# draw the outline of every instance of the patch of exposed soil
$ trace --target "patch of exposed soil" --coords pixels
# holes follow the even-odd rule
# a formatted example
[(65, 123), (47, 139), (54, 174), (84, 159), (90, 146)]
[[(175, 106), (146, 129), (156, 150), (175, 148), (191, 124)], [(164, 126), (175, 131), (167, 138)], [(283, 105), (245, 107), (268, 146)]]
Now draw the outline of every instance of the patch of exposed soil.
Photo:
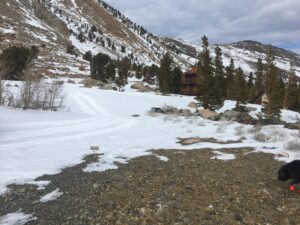
[[(228, 153), (236, 154), (236, 160), (228, 161), (211, 160), (213, 154), (210, 150), (187, 151), (174, 151), (160, 150), (153, 153), (170, 158), (167, 162), (161, 161), (155, 156), (146, 156), (137, 158), (124, 165), (120, 165), (120, 169), (103, 172), (86, 173), (82, 172), (87, 162), (91, 162), (97, 159), (96, 155), (86, 157), (85, 162), (79, 165), (65, 169), (57, 175), (40, 177), (39, 180), (51, 180), (51, 184), (44, 190), (37, 190), (33, 185), (11, 186), (11, 192), (6, 195), (0, 197), (0, 216), (20, 209), (27, 213), (33, 213), (38, 219), (27, 224), (85, 224), (169, 224), (219, 224), (300, 224), (300, 194), (289, 192), (286, 184), (277, 181), (277, 170), (283, 164), (273, 159), (273, 155), (258, 153), (249, 153), (250, 149), (230, 150), (219, 150)], [(39, 202), (40, 197), (58, 188), (65, 194), (54, 201), (46, 203)]]

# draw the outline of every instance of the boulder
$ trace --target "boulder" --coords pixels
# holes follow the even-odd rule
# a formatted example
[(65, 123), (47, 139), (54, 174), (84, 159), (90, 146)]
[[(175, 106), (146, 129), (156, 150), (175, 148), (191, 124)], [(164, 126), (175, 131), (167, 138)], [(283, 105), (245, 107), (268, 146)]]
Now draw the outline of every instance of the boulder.
[(190, 102), (188, 106), (189, 107), (194, 109), (198, 109), (198, 106), (196, 102)]
[(19, 87), (19, 85), (18, 84), (14, 84), (14, 87)]
[(144, 86), (137, 90), (140, 92), (155, 92), (156, 90), (156, 89), (151, 87), (147, 85)]
[(68, 78), (67, 83), (74, 84), (77, 82), (73, 81), (75, 80), (69, 79)]
[(225, 121), (236, 121), (238, 118), (239, 117), (243, 114), (242, 113), (234, 110), (229, 110), (227, 111), (220, 116), (220, 120)]
[(143, 82), (139, 81), (131, 85), (131, 88), (134, 89), (138, 90), (140, 92), (155, 92), (156, 90), (156, 89), (151, 87), (147, 85), (144, 85)]
[(112, 90), (115, 88), (110, 84), (106, 84), (104, 83), (103, 85), (99, 86), (99, 89), (106, 90)]
[(225, 112), (219, 115), (218, 114), (218, 119), (222, 121), (233, 121), (245, 124), (253, 124), (251, 125), (257, 124), (257, 120), (256, 120), (247, 113), (249, 112), (244, 112), (233, 110), (229, 110)]
[(200, 116), (206, 119), (210, 119), (215, 120), (218, 114), (216, 112), (206, 109), (203, 109), (199, 110), (199, 112)]
[(131, 85), (132, 90), (133, 89), (137, 89), (138, 90), (144, 87), (144, 86), (143, 82), (139, 81), (134, 83)]
[(79, 82), (79, 84), (83, 84), (85, 88), (86, 87), (98, 87), (96, 86), (100, 87), (105, 85), (105, 83), (99, 80), (91, 79), (92, 78), (88, 78), (86, 79), (85, 79)]
[(184, 109), (181, 111), (181, 115), (186, 116), (193, 116), (193, 113), (188, 109)]
[(150, 111), (152, 113), (163, 113), (163, 110), (161, 108), (157, 107), (152, 107)]
[(62, 81), (55, 81), (55, 85), (63, 85), (64, 83), (64, 81), (60, 80)]

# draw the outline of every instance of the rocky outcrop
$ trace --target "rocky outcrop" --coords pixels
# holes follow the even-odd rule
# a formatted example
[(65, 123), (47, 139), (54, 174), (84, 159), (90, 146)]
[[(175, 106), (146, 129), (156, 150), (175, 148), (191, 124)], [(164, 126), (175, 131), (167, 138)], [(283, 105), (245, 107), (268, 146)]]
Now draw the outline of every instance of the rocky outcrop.
[(144, 84), (143, 82), (139, 81), (137, 82), (136, 82), (133, 84), (131, 86), (132, 89), (135, 89), (140, 92), (155, 92), (156, 90), (156, 89)]

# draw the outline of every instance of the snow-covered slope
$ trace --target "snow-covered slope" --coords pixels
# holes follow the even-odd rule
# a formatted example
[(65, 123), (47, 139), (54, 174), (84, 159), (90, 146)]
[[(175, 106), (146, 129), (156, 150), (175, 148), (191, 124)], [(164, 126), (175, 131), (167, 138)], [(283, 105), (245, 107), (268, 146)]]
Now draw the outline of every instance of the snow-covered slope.
[[(48, 184), (44, 181), (32, 182), (32, 180), (44, 174), (51, 174), (59, 172), (62, 168), (79, 163), (85, 154), (102, 153), (99, 161), (90, 165), (83, 170), (87, 172), (94, 171), (101, 171), (118, 168), (114, 162), (124, 163), (135, 157), (152, 154), (148, 149), (193, 149), (210, 148), (215, 149), (226, 148), (251, 147), (255, 149), (285, 156), (287, 161), (299, 156), (299, 150), (287, 151), (287, 145), (295, 143), (298, 147), (300, 142), (298, 132), (286, 129), (281, 126), (266, 126), (259, 130), (254, 127), (231, 122), (217, 122), (197, 117), (166, 116), (149, 114), (150, 107), (162, 107), (167, 104), (179, 108), (188, 108), (188, 104), (194, 99), (186, 96), (163, 96), (152, 93), (139, 93), (126, 86), (126, 92), (100, 90), (96, 88), (83, 88), (78, 84), (65, 84), (66, 106), (65, 111), (55, 112), (35, 111), (0, 107), (0, 193), (6, 190), (5, 186), (11, 183), (29, 182), (41, 186)], [(188, 137), (213, 138), (224, 143), (210, 143), (204, 142), (188, 146), (181, 146), (176, 138), (190, 138)], [(286, 118), (293, 120), (299, 118), (299, 114), (284, 113)], [(260, 134), (264, 136), (266, 141), (257, 141), (255, 136)], [(100, 146), (100, 151), (91, 151), (89, 146)], [(231, 107), (235, 104), (227, 102), (223, 111)], [(238, 141), (231, 144), (223, 144), (227, 141)], [(132, 117), (138, 113), (139, 117)]]
[[(42, 73), (65, 75), (85, 75), (89, 73), (88, 63), (82, 59), (81, 55), (90, 50), (93, 54), (102, 53), (108, 54), (111, 58), (116, 59), (127, 56), (134, 62), (147, 65), (158, 64), (163, 54), (168, 50), (160, 44), (155, 36), (145, 30), (143, 27), (132, 22), (118, 11), (102, 1), (92, 0), (87, 1), (83, 0), (45, 0), (41, 1), (31, 0), (0, 1), (0, 40), (0, 50), (5, 48), (13, 44), (36, 45), (40, 47), (40, 55), (36, 65)], [(72, 45), (76, 47), (73, 55), (67, 53), (67, 49)], [(84, 67), (83, 71), (77, 69)]]

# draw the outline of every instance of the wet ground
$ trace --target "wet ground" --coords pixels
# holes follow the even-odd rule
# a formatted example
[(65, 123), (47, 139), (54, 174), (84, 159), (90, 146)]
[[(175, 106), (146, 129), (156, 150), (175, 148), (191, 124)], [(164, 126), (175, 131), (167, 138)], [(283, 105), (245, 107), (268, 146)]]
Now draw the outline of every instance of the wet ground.
[[(273, 159), (274, 155), (259, 153), (250, 153), (251, 149), (233, 149), (220, 150), (226, 153), (232, 153), (236, 154), (236, 159), (231, 161), (223, 161), (211, 159), (214, 155), (211, 150), (180, 151), (174, 150), (165, 150), (153, 151), (158, 155), (170, 158), (167, 162), (159, 160), (157, 156), (146, 156), (137, 158), (124, 165), (120, 165), (119, 169), (102, 172), (85, 173), (81, 171), (87, 164), (96, 160), (98, 156), (94, 155), (87, 156), (84, 163), (65, 169), (57, 175), (45, 175), (37, 180), (51, 180), (51, 184), (44, 190), (37, 190), (36, 186), (30, 185), (12, 185), (9, 193), (0, 197), (0, 216), (20, 210), (25, 213), (32, 214), (38, 219), (27, 224), (57, 225), (68, 224), (120, 224), (125, 225), (130, 224), (177, 224), (212, 224), (281, 224), (300, 224), (300, 193), (289, 192), (287, 184), (282, 183), (277, 180), (277, 171), (282, 163)], [(40, 197), (58, 188), (64, 193), (57, 200), (44, 203), (39, 202)]]

